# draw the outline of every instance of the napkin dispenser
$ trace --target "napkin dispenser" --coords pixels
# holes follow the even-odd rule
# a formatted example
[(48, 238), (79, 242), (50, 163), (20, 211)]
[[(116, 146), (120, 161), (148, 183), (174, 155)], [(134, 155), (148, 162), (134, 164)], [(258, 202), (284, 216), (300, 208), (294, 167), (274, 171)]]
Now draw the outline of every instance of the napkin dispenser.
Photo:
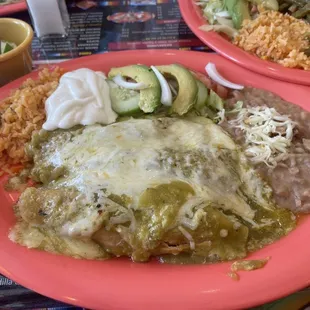
[(27, 4), (28, 8), (36, 34), (39, 39), (50, 38), (50, 37), (59, 36), (64, 37), (68, 35), (68, 31), (70, 27), (70, 21), (66, 5), (65, 0), (27, 0)]

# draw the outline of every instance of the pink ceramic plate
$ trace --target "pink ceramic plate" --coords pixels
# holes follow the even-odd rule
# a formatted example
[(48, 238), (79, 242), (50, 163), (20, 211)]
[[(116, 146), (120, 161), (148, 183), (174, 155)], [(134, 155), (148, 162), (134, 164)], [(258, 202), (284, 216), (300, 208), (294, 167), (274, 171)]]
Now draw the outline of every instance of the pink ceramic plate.
[[(281, 240), (250, 256), (252, 258), (272, 257), (265, 268), (250, 272), (240, 272), (241, 278), (239, 282), (234, 281), (226, 275), (230, 268), (230, 263), (188, 266), (163, 265), (156, 262), (142, 264), (133, 263), (126, 259), (116, 259), (101, 262), (97, 261), (77, 260), (70, 258), (27, 249), (10, 242), (7, 237), (9, 229), (14, 223), (12, 205), (17, 196), (5, 192), (3, 188), (4, 179), (2, 177), (0, 187), (0, 273), (39, 293), (65, 302), (94, 309), (130, 309), (134, 310), (157, 309), (165, 310), (206, 309), (239, 309), (265, 303), (296, 291), (310, 284), (310, 249), (308, 245), (310, 237), (310, 217), (305, 217), (293, 232)], [(310, 89), (303, 86), (286, 83), (261, 76), (238, 66), (219, 56), (211, 54), (170, 50), (160, 51), (139, 51), (117, 52), (81, 58), (60, 65), (69, 70), (86, 67), (107, 72), (111, 67), (139, 63), (149, 65), (179, 63), (201, 72), (209, 61), (215, 63), (220, 72), (234, 82), (255, 86), (277, 93), (285, 99), (310, 109), (306, 103), (310, 95)], [(11, 90), (17, 87), (28, 77), (37, 77), (35, 72), (0, 89), (0, 99), (8, 95)]]
[(11, 14), (21, 11), (27, 10), (27, 6), (25, 0), (21, 0), (20, 2), (12, 4), (4, 5), (5, 6), (0, 6), (0, 16), (7, 16), (7, 17)]
[(179, 4), (182, 15), (186, 23), (199, 39), (215, 51), (241, 66), (258, 73), (277, 79), (289, 82), (306, 85), (310, 85), (310, 71), (307, 71), (299, 69), (294, 69), (286, 68), (278, 64), (269, 61), (265, 61), (255, 56), (248, 53), (236, 46), (216, 32), (206, 32), (199, 29), (200, 26), (206, 24), (206, 20), (202, 16), (200, 8), (194, 3), (194, 0), (179, 0)]

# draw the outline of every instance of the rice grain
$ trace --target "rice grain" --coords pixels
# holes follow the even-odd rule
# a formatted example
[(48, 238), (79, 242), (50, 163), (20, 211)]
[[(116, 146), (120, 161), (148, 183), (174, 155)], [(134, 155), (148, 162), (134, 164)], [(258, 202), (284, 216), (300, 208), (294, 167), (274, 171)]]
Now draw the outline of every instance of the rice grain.
[(284, 15), (275, 11), (266, 11), (259, 14), (257, 18), (253, 20), (245, 20), (242, 25), (242, 27), (234, 39), (234, 44), (248, 52), (256, 55), (262, 59), (272, 61), (280, 64), (285, 67), (294, 68), (298, 68), (306, 70), (310, 70), (310, 58), (303, 52), (310, 48), (310, 41), (307, 36), (310, 32), (310, 26), (307, 22), (295, 18), (289, 15)]
[(58, 67), (51, 71), (46, 68), (39, 72), (39, 76), (37, 80), (28, 79), (22, 84), (20, 88), (12, 92), (12, 94), (0, 103), (0, 176), (5, 172), (13, 174), (26, 165), (29, 161), (25, 152), (25, 144), (29, 142), (33, 132), (40, 129), (45, 120), (45, 101), (57, 87), (61, 76), (64, 72)]

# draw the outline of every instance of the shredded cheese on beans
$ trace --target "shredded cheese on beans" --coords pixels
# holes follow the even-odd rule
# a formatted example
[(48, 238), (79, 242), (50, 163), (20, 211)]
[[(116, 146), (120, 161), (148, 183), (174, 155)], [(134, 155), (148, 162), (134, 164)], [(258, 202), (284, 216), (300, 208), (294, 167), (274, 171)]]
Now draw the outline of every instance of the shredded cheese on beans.
[(274, 108), (270, 108), (263, 106), (258, 107), (242, 108), (235, 119), (229, 121), (229, 124), (235, 128), (239, 128), (244, 132), (245, 138), (245, 153), (254, 164), (264, 163), (270, 167), (274, 168), (278, 162), (286, 158), (293, 136), (293, 130), (296, 124), (286, 115), (280, 115)]

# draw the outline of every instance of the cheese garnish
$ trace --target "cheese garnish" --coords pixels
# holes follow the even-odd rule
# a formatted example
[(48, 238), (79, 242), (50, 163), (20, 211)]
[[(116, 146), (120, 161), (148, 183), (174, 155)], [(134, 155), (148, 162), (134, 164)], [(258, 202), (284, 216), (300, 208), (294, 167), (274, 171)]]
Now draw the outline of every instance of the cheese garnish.
[(293, 136), (293, 130), (296, 124), (291, 120), (289, 116), (280, 114), (273, 108), (269, 108), (265, 106), (260, 106), (258, 107), (242, 108), (235, 119), (229, 121), (229, 123), (232, 127), (241, 129), (244, 133), (245, 139), (245, 153), (254, 164), (264, 163), (273, 169), (276, 166), (278, 162), (285, 159), (288, 153), (288, 148), (290, 147)]

